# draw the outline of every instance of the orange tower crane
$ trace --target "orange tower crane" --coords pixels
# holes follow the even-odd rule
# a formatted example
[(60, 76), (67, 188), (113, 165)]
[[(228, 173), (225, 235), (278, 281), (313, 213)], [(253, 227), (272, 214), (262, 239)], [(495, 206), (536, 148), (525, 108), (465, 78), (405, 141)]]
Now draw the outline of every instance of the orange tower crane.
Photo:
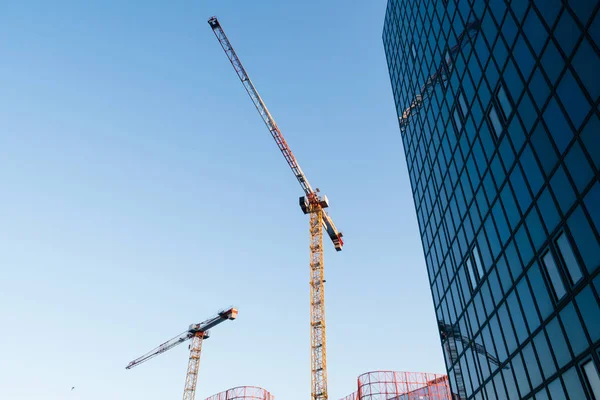
[(191, 324), (187, 330), (174, 338), (162, 344), (153, 350), (142, 356), (132, 361), (127, 365), (126, 369), (130, 369), (158, 355), (167, 351), (188, 340), (192, 340), (190, 347), (190, 356), (188, 364), (183, 400), (194, 400), (200, 362), (200, 358), (203, 340), (209, 338), (209, 330), (219, 324), (227, 320), (235, 320), (239, 311), (235, 308), (229, 308), (229, 309), (221, 311), (215, 316), (203, 322), (196, 324)]
[(311, 394), (313, 400), (327, 400), (326, 335), (326, 326), (324, 294), (324, 267), (322, 237), (324, 228), (332, 241), (336, 250), (341, 251), (343, 246), (342, 233), (338, 231), (330, 217), (324, 210), (329, 204), (327, 197), (318, 195), (319, 189), (313, 190), (276, 123), (249, 77), (246, 71), (216, 17), (211, 17), (208, 22), (242, 83), (288, 164), (303, 190), (305, 195), (299, 198), (300, 207), (305, 214), (310, 214), (310, 298), (311, 310), (310, 314), (311, 336)]

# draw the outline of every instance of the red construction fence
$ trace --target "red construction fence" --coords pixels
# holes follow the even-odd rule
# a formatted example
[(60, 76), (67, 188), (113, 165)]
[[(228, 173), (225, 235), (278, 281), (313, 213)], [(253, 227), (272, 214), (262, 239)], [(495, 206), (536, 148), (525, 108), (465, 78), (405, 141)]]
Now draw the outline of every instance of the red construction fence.
[(447, 375), (428, 373), (402, 372), (392, 371), (375, 371), (363, 374), (358, 377), (358, 390), (340, 400), (452, 400)]
[(205, 400), (269, 400), (274, 400), (274, 396), (266, 390), (262, 388), (258, 387), (250, 386), (242, 386), (233, 388), (211, 396)]

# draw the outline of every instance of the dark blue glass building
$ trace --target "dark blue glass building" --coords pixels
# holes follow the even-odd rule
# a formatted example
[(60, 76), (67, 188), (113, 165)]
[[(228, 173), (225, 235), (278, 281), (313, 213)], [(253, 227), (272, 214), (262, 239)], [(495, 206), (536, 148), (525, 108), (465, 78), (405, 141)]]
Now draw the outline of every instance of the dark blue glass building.
[(456, 399), (600, 399), (600, 174), (600, 0), (388, 0), (383, 39), (437, 318), (452, 390)]

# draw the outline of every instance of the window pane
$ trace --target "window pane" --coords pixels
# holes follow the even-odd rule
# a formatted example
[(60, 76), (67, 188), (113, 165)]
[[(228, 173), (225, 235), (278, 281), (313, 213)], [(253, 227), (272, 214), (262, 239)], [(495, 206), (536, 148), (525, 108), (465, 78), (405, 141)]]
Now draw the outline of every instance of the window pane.
[(543, 321), (554, 311), (554, 306), (550, 297), (546, 284), (539, 267), (537, 263), (533, 263), (535, 264), (529, 269), (528, 276), (533, 292), (535, 295), (535, 300), (539, 308), (540, 313)]
[(522, 172), (520, 168), (517, 165), (512, 172), (510, 177), (510, 181), (514, 191), (517, 201), (523, 215), (531, 203), (531, 195), (528, 189)]
[(566, 333), (572, 349), (575, 356), (577, 356), (588, 348), (588, 341), (586, 337), (580, 320), (577, 314), (573, 303), (571, 302), (559, 313), (564, 326), (567, 327)]
[(558, 159), (556, 152), (544, 127), (543, 124), (538, 124), (533, 134), (532, 133), (531, 139), (534, 149), (539, 159), (543, 169), (547, 176), (551, 171), (557, 163)]
[(551, 179), (551, 184), (552, 190), (557, 200), (561, 210), (564, 214), (567, 212), (575, 200), (576, 196), (574, 191), (572, 187), (562, 166), (559, 167)]
[(556, 226), (560, 219), (556, 206), (556, 205), (548, 188), (546, 188), (539, 197), (538, 202), (538, 206), (540, 210), (542, 217), (548, 231), (548, 232), (552, 232)]
[(466, 262), (466, 266), (469, 275), (471, 288), (475, 288), (477, 284), (477, 281), (475, 276), (470, 258), (468, 258)]
[(546, 389), (543, 389), (543, 390), (537, 393), (535, 397), (535, 400), (548, 400), (549, 398)]
[(508, 399), (512, 400), (516, 400), (520, 398), (519, 395), (516, 383), (515, 382), (512, 371), (511, 369), (503, 369), (502, 372), (508, 395)]
[(571, 247), (568, 238), (563, 232), (556, 241), (563, 260), (573, 284), (577, 283), (582, 277), (581, 271)]
[(528, 333), (525, 321), (522, 314), (516, 293), (514, 290), (507, 298), (507, 303), (509, 310), (511, 316), (513, 321), (519, 344), (522, 344), (528, 337)]
[(523, 170), (526, 171), (526, 178), (531, 188), (535, 196), (539, 190), (542, 186), (544, 182), (544, 179), (540, 168), (536, 160), (530, 145), (527, 145), (521, 155), (520, 160)]
[(479, 255), (479, 252), (477, 247), (476, 245), (473, 249), (473, 255), (474, 261), (476, 265), (478, 273), (480, 278), (483, 277), (484, 273), (484, 272), (481, 259)]
[(534, 343), (540, 362), (544, 376), (547, 379), (556, 372), (556, 367), (553, 359), (552, 358), (552, 354), (550, 349), (545, 335), (543, 330), (536, 335), (534, 339)]
[(597, 370), (592, 360), (591, 360), (582, 366), (587, 379), (588, 383), (593, 394), (596, 400), (600, 400), (600, 378)]
[(553, 400), (566, 400), (566, 398), (559, 378), (556, 378), (548, 385), (548, 389)]
[(600, 66), (600, 58), (597, 53), (588, 40), (583, 40), (573, 60), (573, 64), (578, 75), (590, 95), (593, 99), (597, 99), (600, 94), (600, 84), (598, 81), (597, 73)]
[(528, 371), (531, 380), (531, 384), (534, 389), (542, 383), (542, 378), (536, 358), (533, 346), (530, 342), (522, 351), (523, 359)]
[(512, 365), (516, 379), (521, 398), (525, 397), (531, 390), (531, 388), (527, 378), (527, 376), (523, 362), (520, 354), (517, 354), (512, 361)]
[(558, 94), (563, 101), (563, 105), (565, 106), (567, 113), (576, 129), (579, 129), (583, 121), (587, 115), (590, 109), (590, 104), (581, 90), (580, 86), (577, 83), (571, 72), (567, 70), (560, 83), (557, 89)]
[[(585, 197), (584, 201), (586, 208), (590, 215), (592, 223), (595, 226), (596, 230), (600, 232), (600, 207), (597, 205), (600, 204), (600, 182), (596, 182)], [(600, 16), (599, 18), (599, 25), (600, 23)]]
[(502, 124), (497, 113), (494, 104), (490, 109), (489, 115), (493, 130), (495, 133), (497, 138), (498, 137), (502, 134)]
[(561, 299), (566, 293), (566, 291), (559, 271), (557, 267), (551, 252), (548, 252), (543, 259), (544, 264), (549, 277), (552, 284), (553, 289), (557, 299)]
[(577, 304), (582, 316), (583, 321), (593, 342), (596, 342), (600, 337), (600, 308), (592, 291), (591, 287), (587, 286), (576, 298)]
[(585, 393), (582, 387), (581, 382), (578, 375), (576, 367), (572, 367), (566, 372), (562, 375), (563, 381), (565, 385), (567, 394), (569, 395), (570, 399), (585, 399), (586, 397)]
[(557, 361), (559, 368), (561, 368), (571, 360), (571, 355), (568, 347), (561, 327), (559, 321), (557, 317), (549, 322), (546, 328), (548, 338)]
[(526, 224), (530, 234), (532, 240), (534, 245), (534, 250), (538, 250), (546, 239), (547, 237), (540, 219), (537, 209), (534, 206), (529, 213), (526, 218)]
[(590, 226), (581, 208), (579, 206), (568, 220), (568, 225), (574, 238), (574, 242), (580, 252), (588, 272), (592, 273), (600, 264), (600, 247)]
[(533, 332), (540, 324), (539, 316), (538, 315), (533, 298), (526, 279), (522, 279), (517, 286), (517, 291), (521, 301), (525, 315), (526, 320), (528, 324), (530, 331)]
[(466, 117), (468, 112), (468, 108), (467, 103), (463, 94), (462, 92), (463, 91), (459, 92), (459, 103), (462, 113), (463, 116)]
[(559, 153), (563, 154), (566, 148), (572, 139), (573, 137), (573, 133), (561, 109), (555, 99), (553, 98), (548, 105), (544, 114), (544, 118), (547, 128), (551, 135), (558, 149)]
[(509, 356), (515, 350), (517, 346), (517, 342), (509, 315), (507, 304), (508, 303), (504, 303), (498, 310), (498, 316), (503, 330)]
[(458, 109), (455, 108), (453, 114), (454, 119), (456, 128), (456, 134), (457, 136), (460, 135), (462, 127), (462, 122), (461, 117), (459, 114)]
[(512, 106), (508, 98), (503, 86), (501, 85), (498, 91), (498, 99), (501, 106), (504, 112), (505, 117), (508, 118), (512, 110)]

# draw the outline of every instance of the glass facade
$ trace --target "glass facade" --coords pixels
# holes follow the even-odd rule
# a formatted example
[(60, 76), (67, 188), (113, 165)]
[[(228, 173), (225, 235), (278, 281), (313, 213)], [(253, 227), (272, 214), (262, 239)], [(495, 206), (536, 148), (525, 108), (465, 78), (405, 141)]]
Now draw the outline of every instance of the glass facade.
[(456, 399), (600, 399), (600, 51), (600, 0), (388, 0), (383, 40), (436, 313), (452, 391)]

